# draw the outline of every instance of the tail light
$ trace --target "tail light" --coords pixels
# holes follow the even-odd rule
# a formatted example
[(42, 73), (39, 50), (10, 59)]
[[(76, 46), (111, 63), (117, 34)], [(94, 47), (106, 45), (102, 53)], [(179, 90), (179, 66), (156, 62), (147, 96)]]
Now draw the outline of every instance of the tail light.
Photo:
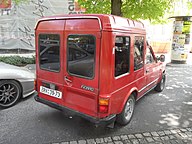
[(38, 80), (34, 79), (34, 90), (38, 91), (37, 90), (37, 81)]
[(107, 98), (99, 98), (99, 112), (102, 113), (108, 113), (109, 103), (109, 99)]

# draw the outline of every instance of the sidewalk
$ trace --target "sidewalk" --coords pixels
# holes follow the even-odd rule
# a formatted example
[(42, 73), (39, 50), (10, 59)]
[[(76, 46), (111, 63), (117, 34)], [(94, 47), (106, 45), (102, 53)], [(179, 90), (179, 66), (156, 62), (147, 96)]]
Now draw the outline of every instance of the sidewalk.
[(169, 66), (181, 66), (188, 65), (192, 65), (192, 53), (189, 53), (188, 56), (186, 63), (187, 64), (181, 64), (171, 63), (171, 55), (172, 54), (168, 53), (163, 55), (165, 55), (165, 63)]
[(181, 128), (183, 129), (164, 130), (165, 131), (149, 132), (140, 133), (125, 135), (127, 134), (100, 138), (89, 139), (85, 139), (72, 141), (61, 142), (51, 143), (54, 144), (192, 144), (192, 128)]

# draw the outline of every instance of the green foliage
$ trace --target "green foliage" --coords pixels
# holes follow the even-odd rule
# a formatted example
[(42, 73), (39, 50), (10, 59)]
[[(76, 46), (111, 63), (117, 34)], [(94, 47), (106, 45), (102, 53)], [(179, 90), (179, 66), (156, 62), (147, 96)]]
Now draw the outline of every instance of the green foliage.
[[(171, 7), (172, 9), (173, 0), (122, 0), (122, 5), (121, 9), (123, 14), (123, 17), (132, 18), (130, 19), (138, 20), (140, 19), (147, 20), (147, 19), (153, 22), (160, 23), (164, 22), (165, 18), (167, 19), (168, 17), (169, 16), (165, 17), (165, 14), (170, 11)], [(82, 7), (86, 8), (86, 13), (99, 13), (110, 14), (111, 12), (111, 0), (78, 0), (78, 2)]]
[(189, 10), (191, 10), (192, 8), (192, 0), (190, 3), (188, 0), (187, 5)]
[(83, 6), (82, 7), (86, 9), (86, 13), (97, 13), (106, 14), (110, 14), (111, 12), (111, 8), (110, 10), (111, 4), (111, 0), (78, 0), (79, 5)]
[(0, 57), (0, 62), (2, 62), (13, 65), (19, 66), (23, 66), (29, 64), (35, 64), (35, 56), (34, 56), (31, 58), (22, 57), (18, 56), (2, 56), (4, 57)]
[(167, 11), (168, 12), (172, 6), (172, 4), (170, 0), (127, 0), (125, 1), (124, 1), (122, 9), (123, 15), (124, 17), (128, 17), (135, 20), (141, 19), (146, 20), (148, 19), (149, 20), (152, 22), (156, 22), (159, 23), (163, 22), (164, 18), (166, 19), (169, 17), (164, 17)]
[[(21, 3), (28, 2), (30, 1), (28, 0), (13, 0), (11, 1), (17, 5)], [(4, 0), (5, 4), (8, 0)]]

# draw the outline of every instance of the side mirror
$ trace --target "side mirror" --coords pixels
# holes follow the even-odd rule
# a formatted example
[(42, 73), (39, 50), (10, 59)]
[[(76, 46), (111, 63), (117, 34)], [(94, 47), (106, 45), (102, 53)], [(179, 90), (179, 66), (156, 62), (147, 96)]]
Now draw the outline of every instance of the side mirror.
[(157, 61), (158, 60), (162, 62), (165, 62), (165, 55), (160, 55), (160, 57), (157, 57)]

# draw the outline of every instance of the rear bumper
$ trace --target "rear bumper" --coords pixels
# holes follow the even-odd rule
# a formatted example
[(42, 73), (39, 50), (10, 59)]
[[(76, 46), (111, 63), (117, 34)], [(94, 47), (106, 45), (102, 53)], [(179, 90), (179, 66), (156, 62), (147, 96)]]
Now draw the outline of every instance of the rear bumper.
[(97, 125), (106, 124), (110, 124), (110, 123), (115, 121), (116, 117), (116, 115), (115, 114), (104, 118), (98, 118), (87, 115), (74, 110), (68, 108), (57, 104), (57, 103), (52, 102), (39, 97), (38, 95), (34, 95), (36, 96), (34, 97), (36, 101), (47, 105), (53, 108), (55, 108), (62, 111), (67, 112), (69, 112), (84, 118)]

